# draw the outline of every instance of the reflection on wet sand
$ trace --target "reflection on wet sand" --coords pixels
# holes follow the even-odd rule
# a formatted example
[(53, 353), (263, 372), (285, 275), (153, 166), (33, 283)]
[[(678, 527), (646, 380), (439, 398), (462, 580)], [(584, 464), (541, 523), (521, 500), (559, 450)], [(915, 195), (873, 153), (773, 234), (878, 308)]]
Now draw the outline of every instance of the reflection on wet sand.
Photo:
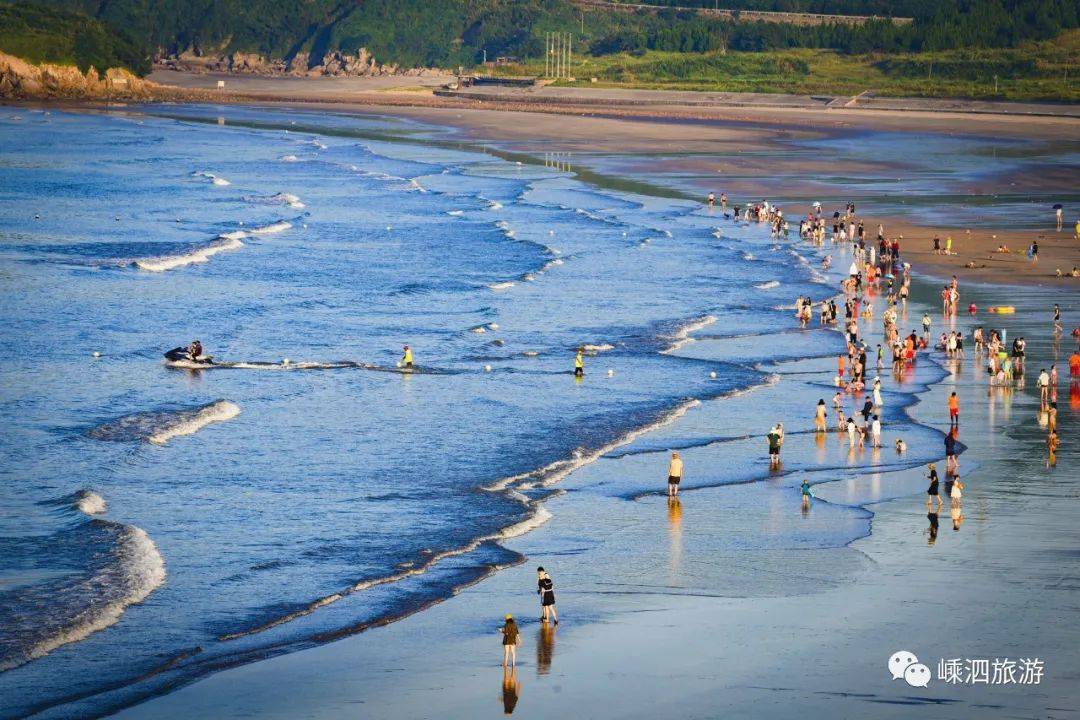
[(538, 675), (548, 675), (550, 671), (554, 653), (555, 637), (556, 630), (554, 624), (542, 623), (538, 631), (536, 646), (536, 663)]
[(516, 673), (516, 668), (512, 668), (506, 667), (504, 671), (502, 682), (502, 699), (504, 714), (509, 715), (513, 713), (519, 698), (521, 686)]
[(682, 513), (681, 502), (677, 496), (672, 496), (668, 498), (669, 546), (669, 578), (672, 583), (676, 583), (679, 575), (683, 548), (681, 523), (682, 519)]

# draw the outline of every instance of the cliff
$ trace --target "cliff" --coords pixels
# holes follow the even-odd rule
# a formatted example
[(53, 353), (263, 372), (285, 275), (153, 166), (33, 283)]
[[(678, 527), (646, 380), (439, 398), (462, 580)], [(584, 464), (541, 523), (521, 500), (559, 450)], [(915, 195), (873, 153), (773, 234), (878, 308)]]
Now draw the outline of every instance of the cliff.
[(102, 74), (91, 66), (84, 74), (75, 66), (44, 63), (36, 65), (0, 51), (0, 98), (11, 99), (109, 99), (138, 101), (173, 98), (177, 95), (177, 91), (140, 78), (122, 68), (109, 68)]

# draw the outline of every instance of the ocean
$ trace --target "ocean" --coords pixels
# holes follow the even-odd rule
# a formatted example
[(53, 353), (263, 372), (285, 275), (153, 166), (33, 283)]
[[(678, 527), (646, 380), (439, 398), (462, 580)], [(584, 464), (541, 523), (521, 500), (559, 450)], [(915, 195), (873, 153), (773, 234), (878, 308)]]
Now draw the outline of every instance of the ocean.
[[(744, 439), (746, 427), (672, 426), (689, 407), (774, 386), (776, 361), (834, 355), (838, 342), (831, 330), (799, 331), (790, 309), (796, 296), (829, 297), (835, 285), (796, 237), (773, 237), (761, 226), (732, 222), (678, 192), (643, 193), (586, 183), (562, 166), (446, 141), (437, 127), (406, 120), (267, 109), (165, 106), (106, 113), (0, 108), (0, 296), (8, 361), (0, 365), (0, 410), (6, 431), (0, 439), (0, 717), (94, 717), (226, 667), (319, 644), (407, 615), (523, 558), (498, 543), (546, 521), (545, 502), (570, 472), (600, 457), (630, 458), (615, 495), (632, 499), (655, 491), (667, 450)], [(785, 540), (806, 547), (841, 545), (869, 532), (868, 512), (841, 506), (845, 521)], [(732, 442), (707, 478), (714, 485), (751, 482), (762, 448)], [(161, 354), (198, 338), (219, 365), (204, 369), (166, 368)], [(879, 467), (908, 467), (934, 452), (880, 460)], [(414, 350), (416, 371), (404, 374), (397, 364), (406, 343)], [(585, 377), (573, 377), (577, 348), (585, 349)]]

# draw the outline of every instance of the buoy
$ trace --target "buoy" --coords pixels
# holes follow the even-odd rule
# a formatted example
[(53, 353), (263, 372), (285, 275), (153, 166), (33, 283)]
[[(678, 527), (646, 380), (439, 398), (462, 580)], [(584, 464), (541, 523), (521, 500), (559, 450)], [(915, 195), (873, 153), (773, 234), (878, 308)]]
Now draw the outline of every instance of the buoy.
[(239, 225), (242, 226), (245, 224), (244, 221), (239, 221)]
[(484, 368), (485, 372), (490, 372), (492, 371), (492, 367), (489, 363), (488, 365), (485, 365)]
[(613, 369), (608, 369), (607, 372), (608, 377), (613, 377), (614, 375), (615, 374)]
[(102, 357), (101, 356), (101, 353), (98, 351), (94, 351), (93, 353), (93, 357), (98, 358)]
[(710, 374), (710, 378), (712, 379), (716, 379), (717, 375), (718, 374), (714, 371), (711, 371)]

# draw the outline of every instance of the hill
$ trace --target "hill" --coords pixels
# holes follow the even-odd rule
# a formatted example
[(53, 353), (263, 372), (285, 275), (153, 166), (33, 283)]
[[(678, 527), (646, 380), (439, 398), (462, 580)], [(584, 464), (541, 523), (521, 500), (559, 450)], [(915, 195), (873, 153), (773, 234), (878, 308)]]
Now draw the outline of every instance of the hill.
[[(735, 82), (761, 90), (784, 90), (840, 82), (845, 87), (912, 89), (928, 95), (983, 94), (994, 78), (1018, 81), (1011, 89), (1019, 97), (1070, 99), (1064, 79), (1076, 55), (1042, 45), (1080, 25), (1080, 5), (1074, 0), (720, 0), (649, 0), (650, 8), (634, 8), (615, 0), (597, 5), (579, 0), (153, 0), (24, 0), (8, 7), (8, 13), (42, 12), (42, 23), (24, 21), (0, 35), (0, 49), (25, 57), (86, 63), (113, 56), (132, 69), (146, 70), (141, 47), (149, 47), (157, 57), (182, 54), (204, 58), (241, 57), (241, 62), (208, 63), (205, 67), (272, 73), (328, 72), (353, 74), (376, 66), (370, 57), (390, 67), (476, 67), (483, 59), (509, 56), (522, 59), (524, 69), (541, 69), (546, 32), (572, 32), (578, 68), (608, 82), (707, 86)], [(748, 11), (884, 16), (850, 22), (780, 22), (743, 18)], [(763, 65), (783, 69), (777, 73), (754, 69)], [(819, 81), (798, 83), (800, 74)], [(731, 12), (707, 11), (718, 4)], [(67, 36), (50, 28), (69, 27)]]
[(0, 50), (36, 64), (45, 63), (77, 66), (84, 72), (91, 66), (101, 70), (113, 67), (127, 68), (140, 75), (150, 71), (150, 53), (145, 45), (122, 32), (84, 14), (30, 4), (10, 4), (0, 2)]

